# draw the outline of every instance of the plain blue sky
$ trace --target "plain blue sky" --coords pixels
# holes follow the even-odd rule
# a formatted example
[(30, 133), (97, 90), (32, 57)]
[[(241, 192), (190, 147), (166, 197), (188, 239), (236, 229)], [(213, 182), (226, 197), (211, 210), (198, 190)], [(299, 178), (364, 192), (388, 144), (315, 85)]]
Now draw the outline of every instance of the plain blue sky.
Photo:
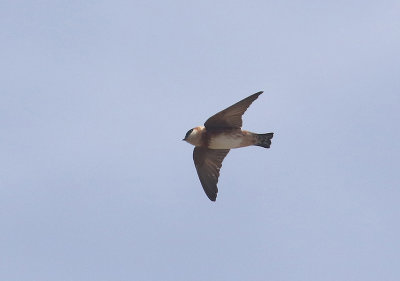
[[(0, 90), (0, 279), (9, 281), (160, 280), (182, 281), (193, 280), (333, 280), (400, 280), (400, 1), (14, 1), (7, 0), (0, 3)], [(210, 115), (259, 90), (265, 91), (244, 115), (244, 128), (256, 132), (276, 132), (270, 150), (252, 147), (231, 151), (223, 163), (217, 203), (210, 202), (203, 192), (192, 161), (193, 147), (181, 141), (188, 129), (202, 124)]]

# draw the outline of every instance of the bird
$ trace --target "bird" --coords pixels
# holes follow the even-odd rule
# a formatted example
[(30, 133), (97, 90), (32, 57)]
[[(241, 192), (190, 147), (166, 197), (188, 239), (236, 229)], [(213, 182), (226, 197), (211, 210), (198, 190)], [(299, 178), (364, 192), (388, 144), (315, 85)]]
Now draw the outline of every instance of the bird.
[(183, 140), (195, 146), (193, 153), (193, 159), (200, 182), (208, 198), (212, 201), (216, 201), (218, 190), (217, 184), (223, 161), (231, 149), (249, 146), (259, 146), (265, 148), (270, 148), (271, 143), (274, 133), (259, 134), (244, 130), (242, 130), (242, 116), (247, 109), (264, 91), (259, 91), (208, 118), (203, 126), (198, 126), (189, 130), (186, 134)]

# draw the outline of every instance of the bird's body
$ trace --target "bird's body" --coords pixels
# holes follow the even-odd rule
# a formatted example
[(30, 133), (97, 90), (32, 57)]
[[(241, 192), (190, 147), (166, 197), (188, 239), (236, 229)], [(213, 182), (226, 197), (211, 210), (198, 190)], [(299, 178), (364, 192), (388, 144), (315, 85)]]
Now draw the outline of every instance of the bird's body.
[(254, 133), (241, 129), (242, 125), (242, 115), (250, 105), (263, 92), (259, 92), (244, 99), (211, 117), (205, 122), (204, 126), (199, 126), (192, 129), (187, 132), (184, 140), (195, 146), (193, 153), (193, 157), (198, 175), (203, 188), (210, 200), (215, 201), (217, 196), (218, 189), (217, 187), (219, 172), (223, 160), (228, 153), (230, 149), (244, 147), (254, 145), (269, 148), (271, 144), (273, 133), (261, 134)]
[(238, 129), (207, 130), (204, 126), (199, 126), (195, 128), (194, 127), (192, 132), (186, 140), (186, 141), (195, 146), (205, 147), (209, 149), (229, 149), (243, 147), (257, 144), (257, 139), (256, 134), (244, 130)]

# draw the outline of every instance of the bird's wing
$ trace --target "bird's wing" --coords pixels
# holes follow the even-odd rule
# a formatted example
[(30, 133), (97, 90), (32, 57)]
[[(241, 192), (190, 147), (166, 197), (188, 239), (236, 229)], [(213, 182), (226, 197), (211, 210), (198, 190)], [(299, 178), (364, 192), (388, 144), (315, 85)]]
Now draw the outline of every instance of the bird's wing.
[(217, 196), (218, 190), (217, 185), (219, 176), (219, 172), (222, 165), (222, 162), (228, 153), (230, 149), (210, 149), (202, 147), (195, 147), (193, 153), (193, 158), (198, 175), (203, 188), (206, 194), (211, 201), (215, 201)]
[(214, 115), (207, 120), (204, 125), (205, 125), (206, 129), (234, 128), (239, 129), (242, 127), (242, 116), (247, 109), (253, 101), (257, 99), (259, 95), (264, 92), (260, 91), (242, 100), (220, 112)]

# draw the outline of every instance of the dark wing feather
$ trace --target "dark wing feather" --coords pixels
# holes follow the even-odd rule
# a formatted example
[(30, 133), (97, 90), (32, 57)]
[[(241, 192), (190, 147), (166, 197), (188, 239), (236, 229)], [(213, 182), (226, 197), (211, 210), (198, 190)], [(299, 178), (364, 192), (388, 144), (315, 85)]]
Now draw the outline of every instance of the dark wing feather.
[(215, 201), (217, 196), (218, 190), (217, 185), (219, 176), (219, 172), (222, 165), (222, 162), (228, 153), (230, 149), (210, 149), (202, 147), (195, 147), (193, 153), (193, 158), (198, 175), (203, 188), (206, 194), (211, 201)]
[(242, 116), (247, 109), (253, 101), (257, 99), (259, 95), (264, 92), (260, 91), (242, 100), (220, 112), (214, 115), (207, 120), (204, 125), (205, 125), (206, 129), (212, 129), (231, 128), (240, 129), (242, 126)]

